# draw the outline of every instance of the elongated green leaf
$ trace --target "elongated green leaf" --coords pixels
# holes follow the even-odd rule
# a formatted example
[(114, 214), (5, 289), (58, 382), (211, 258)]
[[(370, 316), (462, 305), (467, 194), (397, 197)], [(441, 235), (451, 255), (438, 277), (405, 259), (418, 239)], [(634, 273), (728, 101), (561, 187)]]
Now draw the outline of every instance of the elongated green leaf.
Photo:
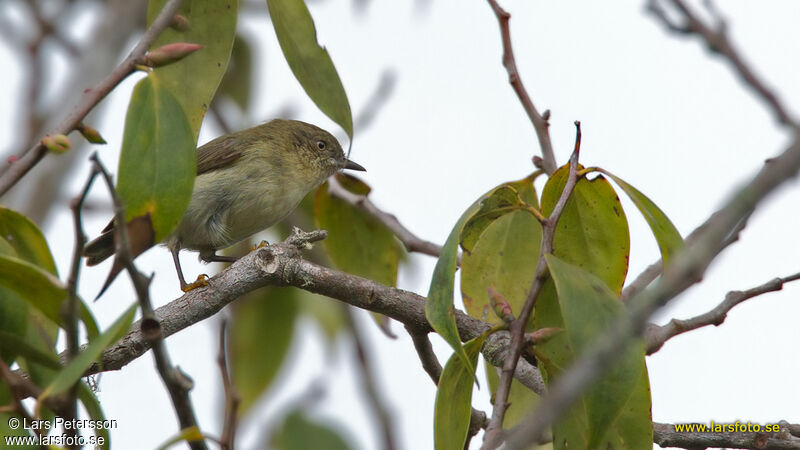
[(620, 178), (603, 169), (596, 169), (614, 180), (616, 184), (620, 186), (639, 210), (649, 225), (659, 246), (662, 258), (665, 264), (669, 262), (670, 258), (683, 247), (684, 242), (680, 234), (670, 220), (656, 204), (638, 190)]
[[(507, 429), (511, 428), (519, 424), (527, 415), (540, 401), (540, 397), (517, 380), (513, 378), (508, 397), (508, 407), (504, 416), (503, 427)], [(499, 381), (498, 369), (490, 364), (485, 362), (485, 366), (489, 388), (490, 388), (491, 398), (494, 398)], [(527, 449), (551, 449), (551, 446), (544, 446), (530, 445)]]
[(271, 385), (283, 364), (291, 343), (297, 317), (299, 290), (291, 287), (284, 288), (263, 288), (253, 292), (238, 301), (234, 306), (232, 322), (229, 328), (229, 346), (232, 376), (234, 384), (241, 395), (240, 413), (245, 413)]
[(352, 140), (353, 128), (351, 109), (344, 88), (334, 65), (326, 49), (318, 44), (315, 25), (304, 0), (267, 0), (270, 16), (282, 51), (294, 75), (311, 99), (324, 113), (343, 128)]
[[(102, 422), (106, 420), (106, 418), (102, 410), (102, 408), (95, 394), (83, 381), (78, 384), (78, 399), (81, 401), (91, 420)], [(110, 439), (109, 428), (103, 427), (98, 427), (94, 429), (95, 435), (102, 439), (102, 444), (99, 448), (106, 450), (110, 449)]]
[[(48, 272), (25, 261), (12, 257), (0, 255), (0, 287), (11, 290), (30, 305), (34, 307), (54, 323), (64, 327), (63, 319), (60, 313), (61, 304), (67, 297), (66, 287), (56, 278)], [(86, 326), (90, 338), (97, 335), (97, 325), (88, 309), (83, 302), (80, 302), (80, 316)]]
[(47, 243), (42, 233), (32, 221), (18, 212), (0, 206), (0, 237), (8, 243), (15, 251), (16, 255), (12, 255), (41, 267), (52, 274), (58, 276), (55, 264)]
[(478, 355), (486, 337), (481, 335), (464, 344), (463, 349), (471, 364), (465, 365), (462, 360), (457, 354), (453, 354), (445, 365), (439, 380), (434, 409), (434, 441), (436, 450), (459, 450), (464, 448), (469, 426), (471, 411), (471, 401)]
[[(152, 48), (156, 48), (166, 44), (181, 42), (194, 43), (203, 45), (202, 49), (175, 63), (154, 69), (153, 76), (159, 80), (174, 96), (183, 109), (193, 132), (192, 147), (196, 142), (204, 115), (226, 71), (235, 36), (237, 18), (238, 2), (229, 0), (188, 0), (183, 2), (178, 13), (187, 19), (189, 27), (184, 32), (169, 27), (159, 35)], [(150, 0), (148, 8), (148, 24), (154, 20), (167, 0)]]
[(296, 410), (288, 414), (282, 425), (272, 436), (270, 448), (277, 450), (300, 450), (315, 449), (338, 450), (348, 450), (352, 448), (336, 427), (313, 420), (300, 411)]
[(187, 206), (192, 192), (196, 168), (195, 138), (183, 109), (168, 88), (158, 79), (151, 75), (139, 82), (134, 89), (127, 113), (119, 167), (119, 178), (117, 190), (126, 208), (126, 220), (149, 215), (154, 233), (154, 243), (163, 240), (177, 225)]
[(0, 351), (13, 351), (20, 356), (26, 358), (29, 363), (34, 362), (48, 367), (53, 369), (57, 369), (61, 367), (58, 357), (53, 351), (48, 351), (30, 344), (22, 337), (6, 331), (0, 330)]
[(47, 397), (61, 393), (73, 386), (83, 375), (88, 367), (100, 356), (105, 349), (118, 340), (128, 331), (133, 320), (138, 304), (134, 304), (125, 311), (112, 325), (93, 341), (76, 357), (67, 364), (57, 375), (42, 393), (39, 399), (40, 401)]
[[(652, 423), (650, 415), (650, 400), (644, 356), (644, 344), (641, 339), (620, 350), (623, 355), (610, 371), (594, 383), (578, 404), (570, 410), (565, 419), (554, 427), (554, 440), (557, 448), (644, 448), (636, 445), (652, 445)], [(546, 380), (549, 384), (558, 377), (574, 358), (586, 349), (613, 324), (615, 319), (622, 315), (624, 308), (614, 292), (610, 290), (605, 282), (587, 271), (564, 261), (552, 255), (547, 255), (546, 259), (557, 294), (557, 306), (547, 319), (547, 326), (556, 326), (564, 330), (549, 341), (536, 347), (537, 355), (547, 375)]]
[[(619, 199), (608, 181), (600, 176), (591, 181), (583, 177), (577, 184), (559, 220), (554, 239), (554, 254), (563, 260), (586, 270), (603, 280), (612, 291), (620, 294), (627, 273), (630, 244), (627, 220)], [(569, 170), (568, 165), (560, 168), (550, 177), (543, 190), (541, 204), (543, 213), (549, 217), (565, 185)]]
[[(486, 227), (471, 252), (465, 252), (462, 257), (461, 276), (461, 292), (466, 311), (473, 317), (493, 323), (499, 323), (500, 319), (492, 312), (487, 289), (491, 287), (505, 297), (516, 315), (520, 312), (534, 278), (539, 257), (542, 235), (541, 223), (527, 211), (517, 210), (498, 218)], [(527, 178), (510, 184), (518, 191), (520, 199), (535, 208), (538, 202), (532, 178)]]
[[(315, 219), (317, 228), (328, 230), (328, 237), (322, 241), (326, 253), (336, 268), (389, 286), (396, 286), (399, 261), (403, 254), (400, 244), (391, 230), (371, 215), (350, 203), (330, 194), (327, 181), (317, 191), (314, 204)], [(341, 185), (360, 192), (369, 191), (369, 187), (362, 181), (353, 176), (338, 174), (337, 180), (349, 180)], [(388, 332), (388, 318), (379, 314), (371, 314), (384, 332)]]
[(462, 347), (455, 318), (455, 309), (453, 304), (455, 271), (457, 267), (458, 251), (460, 235), (464, 225), (468, 218), (478, 211), (482, 200), (491, 194), (495, 188), (483, 195), (465, 210), (451, 231), (442, 249), (434, 269), (426, 303), (426, 318), (433, 328), (454, 350), (465, 366), (469, 367), (470, 362)]

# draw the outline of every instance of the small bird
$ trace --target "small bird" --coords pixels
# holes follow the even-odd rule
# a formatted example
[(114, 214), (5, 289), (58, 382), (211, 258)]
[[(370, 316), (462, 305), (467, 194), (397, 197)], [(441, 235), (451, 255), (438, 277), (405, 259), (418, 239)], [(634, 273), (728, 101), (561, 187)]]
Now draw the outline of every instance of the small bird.
[[(233, 262), (236, 258), (216, 254), (217, 250), (228, 247), (275, 224), (291, 213), (305, 196), (338, 170), (346, 169), (366, 171), (361, 165), (347, 159), (338, 141), (328, 132), (313, 125), (299, 121), (276, 119), (267, 123), (219, 137), (198, 148), (197, 153), (197, 173), (190, 202), (178, 226), (162, 243), (171, 251), (182, 290), (186, 291), (205, 284), (204, 274), (193, 283), (186, 283), (180, 265), (178, 254), (181, 249), (198, 250), (200, 259), (205, 262)], [(115, 254), (114, 225), (113, 219), (97, 238), (87, 244), (83, 252), (89, 266), (96, 265)], [(133, 258), (155, 245), (149, 221), (134, 220), (128, 226), (129, 244)], [(97, 298), (102, 295), (124, 266), (117, 258)]]

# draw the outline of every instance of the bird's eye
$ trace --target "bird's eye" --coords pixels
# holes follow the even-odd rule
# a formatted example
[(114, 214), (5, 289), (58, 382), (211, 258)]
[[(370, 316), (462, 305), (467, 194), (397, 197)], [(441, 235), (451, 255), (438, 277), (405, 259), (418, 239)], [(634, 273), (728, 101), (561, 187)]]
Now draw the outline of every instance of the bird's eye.
[(317, 145), (320, 150), (321, 150), (325, 149), (326, 145), (324, 141), (317, 141)]

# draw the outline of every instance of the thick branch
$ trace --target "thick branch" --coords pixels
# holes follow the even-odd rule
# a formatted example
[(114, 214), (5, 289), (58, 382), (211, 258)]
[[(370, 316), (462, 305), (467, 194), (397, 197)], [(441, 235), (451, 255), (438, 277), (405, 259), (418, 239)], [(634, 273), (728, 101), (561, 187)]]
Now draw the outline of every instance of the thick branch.
[(690, 449), (723, 448), (752, 449), (800, 449), (800, 439), (790, 433), (790, 426), (784, 422), (780, 424), (780, 432), (764, 432), (765, 426), (761, 425), (761, 432), (681, 432), (675, 431), (675, 425), (670, 424), (654, 423), (654, 430), (653, 442), (662, 447), (676, 447)]

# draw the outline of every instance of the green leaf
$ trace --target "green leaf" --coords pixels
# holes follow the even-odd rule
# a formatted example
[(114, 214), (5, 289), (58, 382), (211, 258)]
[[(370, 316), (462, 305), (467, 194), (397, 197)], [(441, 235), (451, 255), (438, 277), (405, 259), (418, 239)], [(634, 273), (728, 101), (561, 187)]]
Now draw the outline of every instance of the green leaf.
[(234, 307), (232, 321), (229, 330), (229, 346), (231, 370), (234, 384), (241, 395), (240, 413), (245, 415), (256, 402), (260, 396), (271, 385), (282, 366), (289, 349), (294, 331), (298, 308), (298, 299), (299, 291), (295, 288), (262, 288), (237, 301)]
[(54, 369), (59, 369), (61, 365), (57, 355), (53, 351), (49, 351), (31, 344), (22, 337), (6, 331), (0, 330), (0, 351), (13, 351), (15, 354), (25, 358), (30, 363), (36, 363)]
[[(557, 448), (644, 448), (652, 444), (652, 423), (650, 415), (650, 399), (644, 355), (644, 342), (640, 339), (619, 350), (623, 355), (613, 368), (592, 385), (578, 404), (573, 407), (563, 420), (554, 426), (554, 440)], [(624, 312), (624, 307), (614, 292), (609, 289), (605, 281), (583, 269), (568, 263), (551, 254), (546, 257), (552, 280), (550, 286), (556, 286), (557, 304), (550, 312), (537, 316), (537, 327), (555, 326), (564, 330), (546, 343), (538, 345), (535, 350), (544, 370), (548, 384), (557, 379), (576, 357), (588, 348), (600, 336), (607, 331)]]
[(294, 411), (288, 414), (280, 428), (272, 436), (269, 448), (277, 450), (300, 450), (315, 449), (338, 450), (348, 450), (352, 448), (348, 443), (339, 430), (332, 426), (311, 419), (299, 411)]
[[(88, 414), (90, 419), (96, 421), (105, 421), (106, 419), (99, 402), (95, 394), (83, 381), (78, 384), (78, 399), (80, 400)], [(95, 435), (103, 439), (103, 444), (99, 448), (106, 450), (110, 449), (110, 440), (109, 429), (104, 427), (97, 427), (95, 430)]]
[[(156, 48), (166, 44), (181, 42), (193, 43), (203, 45), (202, 49), (175, 63), (155, 69), (151, 75), (159, 80), (173, 95), (182, 108), (192, 131), (192, 150), (194, 148), (204, 115), (226, 71), (235, 37), (238, 2), (229, 0), (186, 0), (177, 12), (188, 20), (189, 29), (183, 32), (169, 27), (161, 33), (151, 48)], [(148, 25), (157, 17), (167, 0), (150, 0), (148, 8)]]
[(483, 195), (465, 210), (451, 231), (442, 249), (434, 269), (426, 303), (426, 318), (432, 327), (451, 347), (466, 366), (471, 365), (468, 358), (462, 347), (455, 318), (455, 309), (453, 304), (455, 271), (457, 267), (458, 251), (460, 235), (464, 225), (468, 218), (478, 211), (482, 200), (492, 193), (495, 188)]
[(229, 98), (245, 113), (248, 109), (250, 104), (252, 81), (252, 50), (248, 41), (242, 35), (237, 35), (235, 38), (228, 68), (219, 88), (218, 96), (225, 96)]
[[(46, 317), (63, 328), (64, 324), (60, 309), (67, 296), (66, 287), (50, 273), (25, 261), (12, 257), (0, 255), (0, 288), (9, 289), (30, 305), (37, 309)], [(91, 338), (97, 335), (97, 324), (85, 304), (81, 300), (80, 305), (80, 316), (87, 329), (87, 333)]]
[(120, 339), (129, 329), (135, 315), (138, 304), (133, 304), (106, 330), (86, 347), (86, 348), (65, 366), (60, 371), (39, 397), (40, 402), (47, 397), (58, 394), (65, 391), (75, 384), (84, 374), (86, 370), (93, 362), (97, 360), (105, 349)]
[[(515, 314), (519, 314), (532, 284), (538, 262), (542, 236), (542, 228), (540, 223), (530, 212), (517, 210), (498, 218), (486, 227), (478, 239), (471, 252), (465, 252), (462, 257), (461, 290), (463, 301), (468, 314), (476, 318), (492, 323), (500, 323), (501, 319), (492, 312), (487, 290), (490, 286), (505, 297)], [(522, 201), (536, 207), (538, 203), (532, 177), (509, 184), (516, 188)]]
[[(393, 232), (371, 215), (350, 203), (330, 194), (327, 181), (316, 192), (314, 206), (316, 226), (328, 231), (328, 237), (322, 241), (323, 247), (334, 266), (340, 270), (375, 281), (388, 286), (396, 286), (399, 260), (403, 256), (403, 251)], [(346, 180), (349, 190), (360, 192), (369, 191), (369, 187), (362, 181), (350, 175), (341, 175), (336, 178)], [(388, 318), (381, 314), (371, 314), (383, 331), (388, 332)]]
[(474, 213), (466, 222), (460, 236), (460, 242), (463, 249), (468, 252), (471, 252), (483, 231), (496, 220), (501, 217), (512, 212), (526, 209), (530, 206), (522, 200), (518, 191), (512, 184), (504, 184), (495, 189), (491, 194), (487, 196), (481, 201), (479, 210)]
[[(603, 280), (612, 291), (620, 294), (627, 273), (630, 244), (628, 225), (625, 213), (613, 188), (605, 178), (600, 176), (592, 180), (580, 178), (560, 218), (554, 237), (554, 254), (563, 260), (586, 270)], [(541, 204), (543, 213), (549, 217), (560, 196), (568, 176), (569, 166), (565, 165), (559, 169), (550, 177), (543, 190)]]
[[(44, 236), (35, 224), (22, 214), (0, 206), (0, 237), (4, 240), (14, 249), (16, 257), (41, 267), (52, 274), (58, 276), (54, 261)], [(0, 252), (6, 254), (8, 252)]]
[(465, 365), (462, 359), (456, 354), (451, 355), (446, 363), (439, 380), (434, 409), (434, 442), (436, 450), (460, 450), (464, 448), (468, 431), (471, 413), (471, 401), (476, 367), (479, 353), (486, 336), (481, 335), (464, 344), (463, 351), (469, 359), (470, 365)]
[(304, 0), (267, 0), (270, 16), (282, 51), (295, 77), (302, 86), (311, 100), (318, 106), (320, 110), (343, 128), (352, 140), (353, 126), (351, 110), (344, 88), (334, 65), (326, 49), (318, 44), (314, 22)]
[(659, 246), (663, 261), (666, 265), (673, 255), (683, 248), (684, 242), (680, 234), (669, 219), (658, 206), (638, 190), (620, 178), (603, 169), (595, 169), (605, 174), (614, 180), (616, 184), (620, 186), (639, 210), (649, 225)]
[(159, 79), (152, 75), (141, 80), (134, 89), (127, 113), (119, 167), (119, 178), (117, 190), (126, 208), (126, 220), (149, 215), (154, 232), (154, 242), (161, 242), (177, 226), (190, 200), (196, 171), (196, 159), (195, 138), (183, 109), (174, 96)]

